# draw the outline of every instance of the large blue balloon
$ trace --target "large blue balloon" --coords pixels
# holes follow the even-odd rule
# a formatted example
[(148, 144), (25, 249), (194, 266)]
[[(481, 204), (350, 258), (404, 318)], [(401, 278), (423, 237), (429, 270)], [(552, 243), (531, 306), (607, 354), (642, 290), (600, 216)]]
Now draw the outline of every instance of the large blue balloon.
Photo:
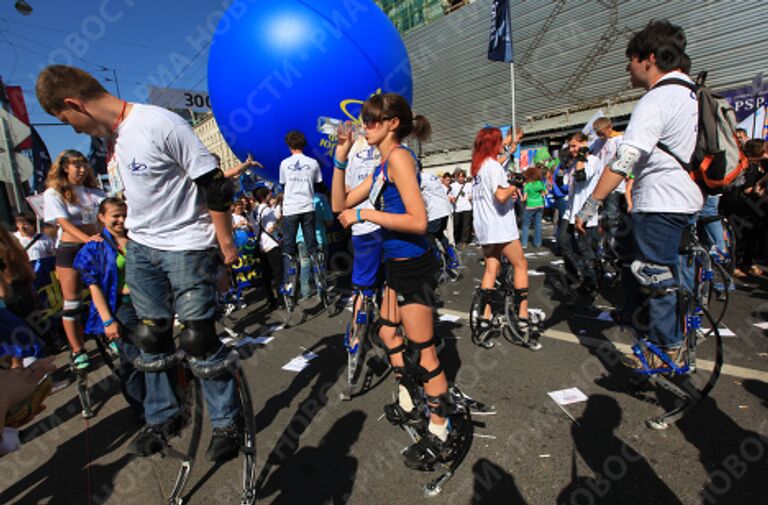
[(406, 49), (396, 28), (372, 0), (261, 0), (243, 7), (243, 2), (235, 2), (220, 22), (210, 48), (208, 67), (208, 85), (213, 111), (222, 134), (235, 154), (242, 160), (250, 153), (266, 167), (258, 174), (277, 181), (280, 161), (290, 155), (283, 138), (288, 131), (301, 130), (309, 140), (305, 153), (318, 159), (323, 167), (323, 179), (330, 184), (332, 169), (331, 155), (336, 138), (317, 132), (318, 117), (359, 120), (361, 105), (366, 98), (377, 92), (401, 93), (410, 103), (412, 98), (411, 68)]

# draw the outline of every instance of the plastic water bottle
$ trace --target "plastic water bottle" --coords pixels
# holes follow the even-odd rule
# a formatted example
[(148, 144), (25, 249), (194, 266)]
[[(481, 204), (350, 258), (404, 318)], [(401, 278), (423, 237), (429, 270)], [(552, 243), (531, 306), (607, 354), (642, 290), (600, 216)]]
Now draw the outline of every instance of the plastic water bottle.
[(365, 133), (360, 125), (355, 123), (342, 121), (342, 120), (325, 116), (320, 116), (317, 121), (317, 131), (320, 133), (331, 136), (335, 136), (340, 128), (350, 128), (353, 137), (361, 136)]

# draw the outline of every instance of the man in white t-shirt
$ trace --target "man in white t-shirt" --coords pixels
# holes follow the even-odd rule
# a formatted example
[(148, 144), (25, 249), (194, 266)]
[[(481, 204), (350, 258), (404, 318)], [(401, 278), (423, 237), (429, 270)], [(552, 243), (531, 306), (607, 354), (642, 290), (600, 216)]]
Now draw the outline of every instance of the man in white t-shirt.
[[(44, 110), (75, 129), (79, 133), (112, 139), (108, 167), (113, 184), (125, 194), (129, 203), (125, 227), (130, 230), (126, 253), (126, 282), (130, 289), (132, 302), (141, 321), (134, 331), (134, 341), (141, 351), (140, 361), (162, 364), (174, 351), (173, 322), (176, 313), (184, 328), (178, 337), (180, 346), (189, 355), (191, 372), (201, 375), (202, 368), (220, 367), (229, 351), (218, 339), (215, 323), (217, 293), (216, 282), (221, 258), (230, 265), (236, 258), (230, 209), (234, 189), (186, 121), (166, 109), (150, 105), (126, 102), (108, 93), (94, 77), (79, 68), (53, 64), (41, 71), (36, 84), (37, 98)], [(167, 373), (146, 373), (145, 425), (131, 442), (129, 449), (138, 455), (147, 456), (161, 451), (171, 436), (177, 432), (183, 422), (181, 408)], [(217, 378), (200, 380), (214, 432), (208, 450), (209, 459), (220, 462), (238, 455), (241, 438), (237, 424), (240, 416), (233, 377), (225, 373)]]
[(420, 189), (427, 211), (428, 224), (427, 233), (435, 239), (440, 241), (447, 256), (445, 259), (449, 269), (448, 273), (453, 277), (459, 277), (458, 268), (460, 264), (456, 253), (445, 234), (448, 225), (448, 221), (453, 209), (441, 177), (434, 174), (422, 171), (420, 175)]
[(600, 238), (598, 230), (598, 216), (594, 215), (585, 225), (585, 233), (574, 236), (574, 225), (577, 212), (592, 193), (597, 184), (603, 169), (603, 164), (599, 157), (588, 153), (588, 138), (584, 133), (578, 132), (572, 136), (569, 142), (569, 152), (573, 153), (575, 162), (571, 174), (568, 197), (568, 205), (565, 215), (568, 222), (567, 229), (567, 237), (561, 237), (561, 249), (570, 274), (575, 276), (579, 280), (578, 293), (589, 297), (594, 296), (597, 289), (597, 255)]
[[(625, 52), (629, 60), (628, 68), (633, 86), (648, 90), (634, 109), (622, 142), (614, 159), (603, 173), (595, 190), (578, 214), (577, 228), (583, 232), (584, 223), (597, 213), (600, 204), (630, 173), (634, 173), (632, 228), (636, 259), (622, 281), (629, 299), (625, 310), (632, 321), (647, 321), (647, 326), (635, 328), (651, 342), (665, 350), (679, 365), (684, 362), (683, 330), (679, 316), (677, 293), (664, 291), (679, 284), (678, 251), (684, 229), (692, 223), (695, 214), (703, 207), (702, 193), (685, 170), (672, 156), (660, 148), (661, 143), (679, 159), (689, 160), (695, 148), (698, 122), (698, 107), (695, 93), (688, 87), (693, 83), (686, 73), (690, 68), (690, 60), (685, 52), (686, 40), (683, 30), (667, 21), (652, 21), (631, 39)], [(647, 315), (641, 311), (640, 284), (650, 288), (653, 293), (647, 300)], [(646, 351), (646, 358), (651, 367), (665, 365), (653, 354)], [(669, 79), (679, 80), (675, 84), (662, 82)], [(638, 359), (631, 366), (642, 367)]]
[[(597, 138), (590, 148), (590, 152), (599, 158), (603, 166), (607, 167), (608, 163), (613, 160), (624, 136), (613, 129), (611, 118), (601, 117), (594, 121), (593, 125)], [(626, 190), (626, 180), (621, 182), (617, 188), (613, 190), (603, 203), (601, 212), (604, 217), (604, 224), (605, 232), (608, 236), (612, 251), (615, 249), (615, 243), (622, 216), (627, 217), (625, 196)]]
[(460, 244), (464, 246), (470, 243), (472, 239), (472, 184), (466, 180), (466, 174), (464, 170), (456, 169), (454, 172), (454, 181), (451, 185), (451, 190), (449, 198), (454, 207), (454, 237), (457, 245)]
[(299, 131), (292, 131), (285, 135), (285, 141), (292, 155), (282, 161), (279, 168), (279, 182), (284, 189), (282, 216), (283, 216), (283, 252), (285, 256), (283, 275), (284, 283), (283, 290), (290, 291), (285, 294), (292, 296), (296, 286), (287, 286), (293, 276), (293, 271), (298, 267), (296, 238), (298, 227), (301, 226), (307, 252), (310, 256), (314, 256), (318, 250), (315, 231), (316, 223), (314, 201), (314, 184), (322, 181), (322, 175), (319, 164), (316, 160), (305, 155), (303, 151), (307, 144), (304, 134)]
[(25, 250), (30, 261), (35, 261), (42, 258), (51, 257), (55, 256), (55, 244), (53, 240), (44, 233), (37, 233), (35, 228), (36, 222), (34, 216), (25, 212), (15, 215), (15, 222), (17, 231), (13, 233), (14, 236)]

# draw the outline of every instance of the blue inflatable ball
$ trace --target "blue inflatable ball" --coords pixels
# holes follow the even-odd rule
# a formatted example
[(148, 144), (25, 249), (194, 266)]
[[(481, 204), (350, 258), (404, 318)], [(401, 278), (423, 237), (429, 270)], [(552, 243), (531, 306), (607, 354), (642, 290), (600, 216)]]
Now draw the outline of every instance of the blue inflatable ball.
[(317, 124), (319, 116), (358, 121), (362, 104), (370, 95), (379, 92), (395, 92), (412, 101), (412, 82), (410, 62), (399, 32), (373, 0), (261, 0), (254, 3), (235, 2), (222, 18), (212, 40), (208, 64), (208, 87), (213, 111), (223, 136), (238, 158), (243, 159), (250, 153), (266, 167), (257, 171), (260, 176), (273, 181), (278, 181), (280, 161), (291, 155), (283, 139), (290, 130), (301, 130), (309, 143), (304, 153), (317, 159), (323, 168), (323, 179), (330, 185), (332, 174), (332, 154), (336, 137), (318, 132)]

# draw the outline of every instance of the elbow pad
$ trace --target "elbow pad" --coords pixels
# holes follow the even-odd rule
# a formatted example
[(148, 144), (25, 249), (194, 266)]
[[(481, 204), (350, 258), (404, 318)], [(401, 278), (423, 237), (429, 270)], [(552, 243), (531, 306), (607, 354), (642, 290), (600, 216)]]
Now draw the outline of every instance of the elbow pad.
[(632, 172), (641, 155), (640, 150), (633, 146), (626, 144), (621, 144), (618, 148), (616, 156), (609, 165), (611, 172), (622, 175), (625, 177), (629, 176)]
[(205, 174), (193, 180), (204, 191), (209, 209), (213, 211), (222, 212), (228, 211), (232, 203), (234, 192), (234, 185), (223, 173), (220, 169), (216, 169)]

